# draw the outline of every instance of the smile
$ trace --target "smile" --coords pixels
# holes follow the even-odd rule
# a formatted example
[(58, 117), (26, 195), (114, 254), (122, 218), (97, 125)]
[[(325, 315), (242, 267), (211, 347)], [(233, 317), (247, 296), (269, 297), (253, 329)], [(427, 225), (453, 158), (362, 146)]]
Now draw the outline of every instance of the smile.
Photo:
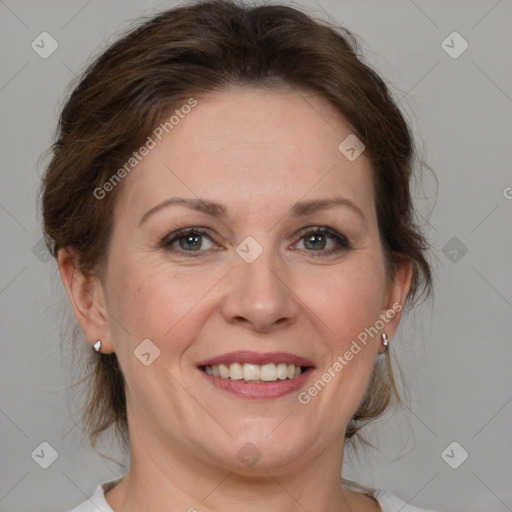
[(220, 354), (215, 357), (198, 362), (197, 367), (209, 384), (220, 390), (233, 394), (241, 398), (262, 400), (279, 398), (294, 393), (303, 386), (315, 370), (315, 366), (312, 361), (292, 353), (284, 352), (272, 352), (262, 353), (251, 351), (237, 351), (229, 353)]

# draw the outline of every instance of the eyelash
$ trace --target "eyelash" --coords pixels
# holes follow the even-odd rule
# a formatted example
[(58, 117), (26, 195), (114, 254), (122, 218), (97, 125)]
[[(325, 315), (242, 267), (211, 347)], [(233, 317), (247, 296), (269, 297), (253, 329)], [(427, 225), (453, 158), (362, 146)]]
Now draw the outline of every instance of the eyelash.
[[(318, 251), (307, 250), (305, 251), (310, 252), (312, 257), (322, 257), (329, 256), (352, 249), (352, 247), (345, 236), (330, 228), (325, 226), (311, 227), (305, 228), (298, 233), (299, 241), (309, 235), (318, 234), (326, 235), (334, 240), (340, 246), (334, 249)], [(161, 247), (171, 252), (170, 246), (176, 241), (186, 236), (195, 235), (206, 236), (213, 242), (206, 229), (198, 227), (191, 227), (178, 230), (164, 237), (161, 242)], [(180, 249), (181, 257), (187, 257), (196, 258), (206, 251), (185, 251)], [(197, 255), (193, 253), (198, 253)]]

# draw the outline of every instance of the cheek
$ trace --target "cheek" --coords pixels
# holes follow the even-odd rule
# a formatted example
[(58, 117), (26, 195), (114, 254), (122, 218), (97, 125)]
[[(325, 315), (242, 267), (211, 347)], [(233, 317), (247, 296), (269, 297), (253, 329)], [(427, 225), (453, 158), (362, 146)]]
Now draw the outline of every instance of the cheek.
[[(305, 303), (312, 312), (311, 318), (317, 318), (317, 328), (322, 330), (319, 336), (323, 341), (322, 354), (323, 364), (318, 373), (317, 379), (306, 392), (321, 415), (331, 418), (333, 431), (348, 423), (360, 404), (368, 385), (375, 362), (379, 339), (378, 335), (369, 336), (367, 333), (379, 318), (382, 304), (381, 300), (384, 283), (383, 275), (378, 266), (364, 265), (364, 271), (348, 265), (320, 283), (315, 292), (311, 292), (312, 288), (303, 288), (309, 291)], [(326, 384), (318, 384), (318, 379)]]
[(119, 262), (111, 272), (110, 287), (113, 293), (109, 308), (116, 320), (111, 323), (113, 336), (120, 353), (132, 350), (144, 339), (150, 339), (163, 352), (172, 351), (174, 355), (185, 350), (196, 332), (200, 332), (201, 324), (197, 318), (205, 308), (207, 293), (215, 287), (223, 275), (213, 272), (203, 272), (193, 268), (177, 268), (176, 264), (171, 265), (160, 258), (145, 254), (141, 256), (136, 255)]
[(383, 266), (373, 263), (372, 258), (362, 257), (353, 260), (331, 272), (310, 277), (304, 280), (299, 294), (303, 301), (322, 322), (325, 326), (326, 339), (332, 339), (331, 350), (342, 351), (363, 331), (373, 325), (379, 317), (381, 311), (385, 280)]

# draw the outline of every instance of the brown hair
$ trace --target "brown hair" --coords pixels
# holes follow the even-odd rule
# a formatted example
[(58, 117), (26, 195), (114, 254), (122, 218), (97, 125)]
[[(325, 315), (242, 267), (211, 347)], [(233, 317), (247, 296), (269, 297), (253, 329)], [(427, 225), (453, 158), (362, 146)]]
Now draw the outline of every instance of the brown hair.
[[(410, 306), (422, 295), (429, 296), (432, 286), (431, 268), (426, 258), (428, 245), (416, 222), (410, 190), (415, 148), (409, 127), (382, 79), (362, 59), (356, 37), (345, 29), (313, 18), (291, 7), (276, 5), (245, 6), (229, 0), (218, 0), (194, 3), (165, 11), (141, 23), (109, 47), (85, 70), (62, 110), (52, 157), (44, 176), (41, 190), (45, 240), (53, 256), (63, 247), (73, 249), (84, 274), (100, 274), (108, 252), (115, 202), (122, 188), (122, 182), (99, 201), (92, 192), (103, 186), (168, 114), (192, 96), (244, 85), (272, 88), (292, 87), (298, 91), (313, 91), (329, 101), (345, 118), (356, 135), (366, 145), (365, 154), (372, 164), (379, 230), (387, 269), (392, 277), (394, 265), (408, 259), (413, 265), (412, 286), (406, 303)], [(99, 355), (91, 352), (92, 366), (90, 392), (83, 416), (93, 447), (99, 435), (113, 426), (127, 441), (127, 419), (123, 377), (115, 354)], [(387, 350), (385, 358), (378, 358), (368, 389), (346, 432), (346, 439), (362, 437), (358, 431), (386, 409), (393, 394), (401, 402)]]

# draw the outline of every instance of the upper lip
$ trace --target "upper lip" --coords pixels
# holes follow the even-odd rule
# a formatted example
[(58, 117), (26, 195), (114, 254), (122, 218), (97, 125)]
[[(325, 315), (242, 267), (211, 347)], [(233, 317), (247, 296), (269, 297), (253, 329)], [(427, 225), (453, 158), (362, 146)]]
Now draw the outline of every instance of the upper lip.
[(293, 364), (296, 366), (314, 366), (313, 362), (297, 355), (285, 352), (270, 352), (262, 353), (250, 351), (237, 351), (233, 352), (222, 354), (206, 360), (201, 361), (196, 365), (199, 367), (208, 365), (212, 365), (238, 363), (245, 363), (261, 365), (272, 363), (282, 363)]

